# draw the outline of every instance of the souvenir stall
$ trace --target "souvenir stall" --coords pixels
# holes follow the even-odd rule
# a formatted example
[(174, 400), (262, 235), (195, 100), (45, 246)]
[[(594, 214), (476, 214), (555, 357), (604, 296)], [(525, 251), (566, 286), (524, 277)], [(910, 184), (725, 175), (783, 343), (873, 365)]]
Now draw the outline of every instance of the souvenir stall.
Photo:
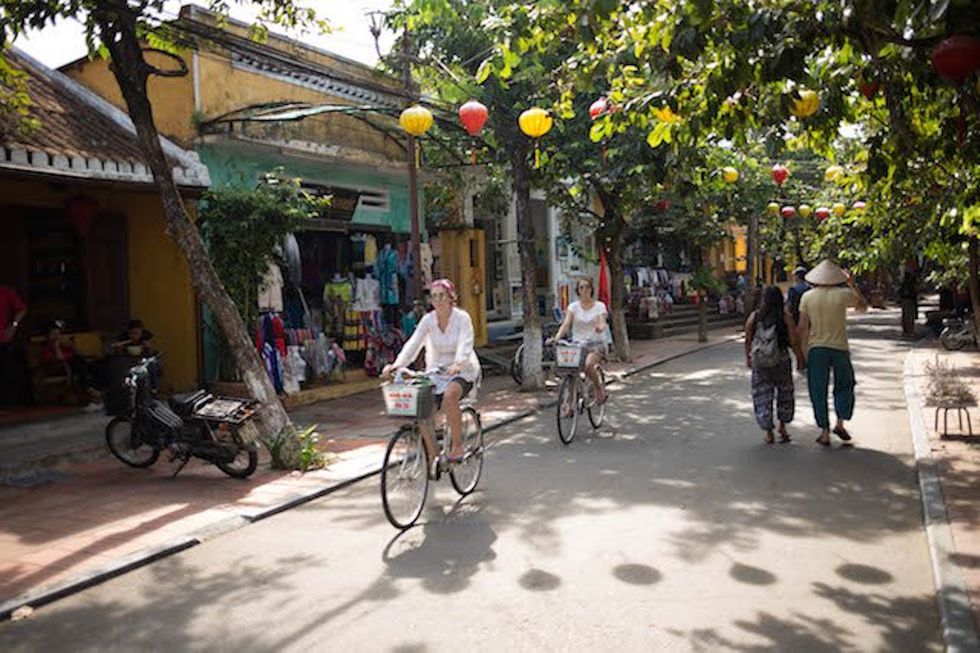
[(256, 341), (276, 390), (288, 394), (327, 383), (347, 381), (347, 370), (364, 370), (360, 376), (377, 376), (386, 364), (393, 361), (404, 341), (401, 329), (403, 315), (412, 309), (414, 270), (406, 240), (383, 228), (346, 224), (341, 228), (308, 230), (287, 239), (284, 255), (285, 266), (272, 266), (259, 293), (260, 316), (256, 328)]

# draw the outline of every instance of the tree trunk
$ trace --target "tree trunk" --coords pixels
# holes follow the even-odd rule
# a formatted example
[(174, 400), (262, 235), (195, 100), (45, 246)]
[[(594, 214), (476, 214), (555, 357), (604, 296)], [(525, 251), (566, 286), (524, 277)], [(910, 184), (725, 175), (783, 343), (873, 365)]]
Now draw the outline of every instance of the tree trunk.
[(969, 270), (968, 285), (973, 313), (974, 324), (979, 334), (980, 332), (980, 253), (978, 253), (978, 238), (975, 236), (970, 236), (968, 247), (969, 263)]
[(250, 392), (265, 408), (260, 413), (268, 435), (276, 437), (290, 422), (253, 345), (235, 305), (214, 270), (199, 232), (187, 213), (163, 150), (155, 124), (146, 86), (151, 69), (146, 62), (137, 36), (132, 15), (105, 11), (98, 17), (102, 39), (111, 54), (113, 71), (135, 127), (140, 147), (160, 192), (169, 236), (174, 239), (187, 261), (196, 292), (213, 312), (225, 334), (235, 361)]
[(511, 158), (516, 199), (516, 213), (523, 288), (523, 341), (524, 345), (522, 390), (532, 391), (544, 388), (544, 375), (542, 367), (543, 342), (542, 337), (542, 327), (538, 309), (537, 288), (537, 258), (535, 250), (535, 232), (529, 209), (530, 195), (530, 184), (526, 159), (527, 152), (526, 147), (519, 146), (511, 149), (513, 154)]
[(707, 342), (708, 338), (707, 317), (707, 295), (703, 293), (699, 293), (698, 300), (698, 342)]
[(756, 283), (756, 278), (758, 274), (756, 267), (756, 260), (759, 250), (759, 217), (757, 212), (753, 212), (750, 218), (748, 232), (747, 255), (746, 268), (747, 284), (746, 282), (747, 291), (744, 299), (745, 315), (749, 314), (756, 309), (754, 304)]

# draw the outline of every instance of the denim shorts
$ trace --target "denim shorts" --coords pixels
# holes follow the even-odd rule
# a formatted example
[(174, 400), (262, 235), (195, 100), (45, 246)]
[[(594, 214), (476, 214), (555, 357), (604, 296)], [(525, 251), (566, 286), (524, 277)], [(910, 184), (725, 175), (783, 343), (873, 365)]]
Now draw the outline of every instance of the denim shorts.
[[(472, 390), (474, 386), (474, 383), (467, 380), (460, 376), (455, 376), (449, 382), (449, 384), (457, 384), (462, 388), (461, 399), (466, 397)], [(442, 401), (443, 395), (438, 393), (435, 397), (435, 403), (437, 410), (441, 410)]]

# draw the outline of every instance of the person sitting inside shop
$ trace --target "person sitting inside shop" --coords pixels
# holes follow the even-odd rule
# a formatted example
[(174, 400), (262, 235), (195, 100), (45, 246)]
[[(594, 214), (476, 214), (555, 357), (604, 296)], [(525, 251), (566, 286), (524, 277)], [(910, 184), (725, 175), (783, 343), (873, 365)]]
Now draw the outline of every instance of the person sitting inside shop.
[(98, 388), (91, 367), (88, 362), (77, 354), (71, 341), (63, 333), (64, 324), (59, 321), (54, 321), (49, 325), (46, 342), (41, 352), (41, 360), (47, 372), (52, 375), (59, 375), (63, 374), (71, 379), (73, 385), (84, 388), (90, 402), (82, 410), (86, 412), (94, 412), (102, 409), (102, 394)]
[(134, 356), (150, 356), (158, 352), (153, 342), (153, 333), (145, 328), (142, 322), (138, 319), (134, 319), (130, 321), (126, 332), (121, 333), (111, 345), (112, 353), (122, 353)]

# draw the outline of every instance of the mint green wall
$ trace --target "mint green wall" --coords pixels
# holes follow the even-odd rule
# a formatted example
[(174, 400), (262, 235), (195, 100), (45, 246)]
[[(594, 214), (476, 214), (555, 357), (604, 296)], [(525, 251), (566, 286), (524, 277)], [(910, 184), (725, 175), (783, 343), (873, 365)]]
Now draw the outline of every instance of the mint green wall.
[[(387, 190), (389, 195), (389, 211), (356, 209), (352, 222), (373, 225), (390, 226), (395, 233), (410, 233), (409, 196), (407, 177), (353, 168), (344, 170), (336, 165), (274, 156), (266, 153), (247, 151), (240, 147), (230, 147), (219, 145), (200, 145), (196, 149), (202, 161), (208, 167), (213, 188), (232, 186), (254, 187), (259, 175), (281, 166), (288, 175), (299, 177), (310, 182), (327, 184), (334, 183), (346, 186), (360, 186)], [(420, 217), (420, 223), (424, 225), (424, 217)]]

